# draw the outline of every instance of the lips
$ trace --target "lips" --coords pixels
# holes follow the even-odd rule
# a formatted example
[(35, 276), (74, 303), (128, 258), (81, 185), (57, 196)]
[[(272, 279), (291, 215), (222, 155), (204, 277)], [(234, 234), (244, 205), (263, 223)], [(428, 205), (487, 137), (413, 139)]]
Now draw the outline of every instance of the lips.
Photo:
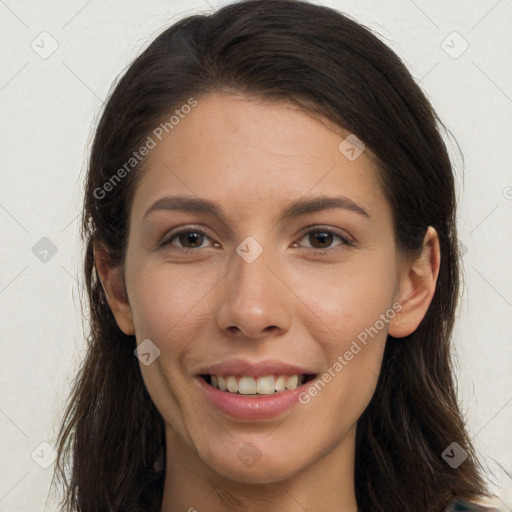
[(202, 367), (196, 376), (204, 397), (209, 402), (216, 408), (226, 414), (237, 419), (250, 421), (270, 419), (297, 405), (299, 395), (317, 374), (311, 369), (298, 365), (286, 363), (276, 360), (268, 360), (255, 363), (239, 359), (234, 359)]
[(232, 359), (218, 363), (205, 366), (196, 373), (199, 375), (216, 375), (227, 376), (231, 375), (237, 377), (249, 376), (255, 379), (268, 375), (282, 375), (286, 376), (297, 375), (303, 375), (305, 376), (316, 375), (316, 372), (310, 368), (298, 365), (287, 363), (277, 360), (267, 360), (259, 362), (251, 362), (247, 360), (239, 359)]

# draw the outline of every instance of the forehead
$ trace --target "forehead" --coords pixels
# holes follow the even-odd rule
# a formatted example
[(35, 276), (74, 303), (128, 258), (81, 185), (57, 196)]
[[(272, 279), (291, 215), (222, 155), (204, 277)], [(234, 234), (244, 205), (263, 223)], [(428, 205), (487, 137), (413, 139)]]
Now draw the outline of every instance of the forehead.
[(345, 140), (350, 134), (327, 120), (304, 111), (294, 104), (263, 101), (257, 98), (241, 94), (211, 94), (197, 99), (196, 106), (174, 117), (173, 123), (166, 123), (170, 117), (163, 120), (159, 130), (152, 134), (155, 145), (146, 158), (144, 173), (134, 197), (133, 210), (138, 216), (153, 201), (166, 194), (188, 194), (220, 202), (236, 211), (238, 215), (274, 209), (275, 204), (306, 195), (340, 193), (363, 205), (368, 210), (373, 210), (383, 199), (369, 150), (365, 149), (356, 159), (348, 158), (343, 151), (349, 143)]

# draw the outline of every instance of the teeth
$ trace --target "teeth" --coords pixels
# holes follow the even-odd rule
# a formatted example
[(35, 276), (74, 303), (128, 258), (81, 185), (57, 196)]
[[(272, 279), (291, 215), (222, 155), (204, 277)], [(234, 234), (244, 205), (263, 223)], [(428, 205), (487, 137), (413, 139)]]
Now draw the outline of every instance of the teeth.
[(239, 389), (238, 383), (235, 377), (230, 375), (227, 379), (226, 384), (228, 391), (232, 393), (237, 393)]
[(276, 391), (280, 392), (285, 390), (286, 382), (287, 378), (284, 376), (279, 376), (277, 380), (276, 379), (275, 387)]
[(286, 389), (291, 390), (296, 389), (298, 386), (299, 379), (298, 375), (291, 375), (287, 380), (285, 385), (286, 387)]
[(275, 392), (275, 388), (274, 377), (271, 375), (267, 376), (265, 376), (258, 379), (257, 384), (257, 393), (260, 394), (272, 394)]
[(223, 391), (248, 395), (268, 395), (287, 390), (294, 390), (304, 382), (304, 376), (295, 374), (296, 375), (278, 375), (280, 376), (268, 375), (255, 379), (251, 376), (246, 376), (236, 377), (232, 375), (226, 376), (214, 375), (210, 375), (210, 382), (212, 386)]
[(247, 376), (245, 376), (240, 378), (238, 385), (238, 392), (241, 394), (256, 394), (256, 388), (257, 390), (256, 382), (253, 377)]

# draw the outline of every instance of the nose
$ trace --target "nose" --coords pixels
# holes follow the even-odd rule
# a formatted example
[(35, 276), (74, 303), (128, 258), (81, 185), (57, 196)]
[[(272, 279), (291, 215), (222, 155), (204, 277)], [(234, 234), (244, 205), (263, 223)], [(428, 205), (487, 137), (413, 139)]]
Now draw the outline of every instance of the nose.
[[(217, 313), (218, 326), (226, 335), (239, 338), (256, 339), (279, 333), (283, 334), (289, 330), (291, 322), (291, 307), (293, 299), (293, 294), (287, 286), (283, 269), (279, 262), (279, 258), (273, 257), (271, 249), (265, 249), (254, 259), (245, 257), (244, 252), (234, 252), (230, 261), (230, 266), (223, 281), (222, 301)], [(251, 246), (249, 251), (254, 251), (255, 247)]]

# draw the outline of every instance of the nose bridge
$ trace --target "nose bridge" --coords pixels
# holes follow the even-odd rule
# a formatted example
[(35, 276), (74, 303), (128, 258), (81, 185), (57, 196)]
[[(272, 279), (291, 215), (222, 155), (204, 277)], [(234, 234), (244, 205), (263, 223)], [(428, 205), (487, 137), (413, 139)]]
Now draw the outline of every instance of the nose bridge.
[(269, 236), (264, 243), (260, 243), (255, 237), (248, 236), (237, 246), (229, 262), (232, 267), (226, 275), (225, 290), (223, 302), (219, 311), (219, 326), (223, 329), (237, 327), (246, 337), (257, 337), (261, 335), (271, 326), (286, 330), (289, 326), (290, 316), (288, 309), (285, 305), (285, 287), (275, 274), (276, 270), (279, 266), (279, 258), (274, 247), (270, 247)]
[(271, 245), (269, 241), (271, 237), (267, 236), (263, 241), (263, 236), (259, 237), (260, 243), (254, 236), (247, 236), (235, 249), (235, 253), (232, 258), (231, 265), (233, 265), (231, 282), (229, 292), (240, 303), (245, 305), (245, 307), (263, 307), (265, 300), (269, 300), (269, 291), (274, 288), (276, 283), (272, 283), (275, 277), (268, 267), (276, 266), (276, 257), (275, 250)]

